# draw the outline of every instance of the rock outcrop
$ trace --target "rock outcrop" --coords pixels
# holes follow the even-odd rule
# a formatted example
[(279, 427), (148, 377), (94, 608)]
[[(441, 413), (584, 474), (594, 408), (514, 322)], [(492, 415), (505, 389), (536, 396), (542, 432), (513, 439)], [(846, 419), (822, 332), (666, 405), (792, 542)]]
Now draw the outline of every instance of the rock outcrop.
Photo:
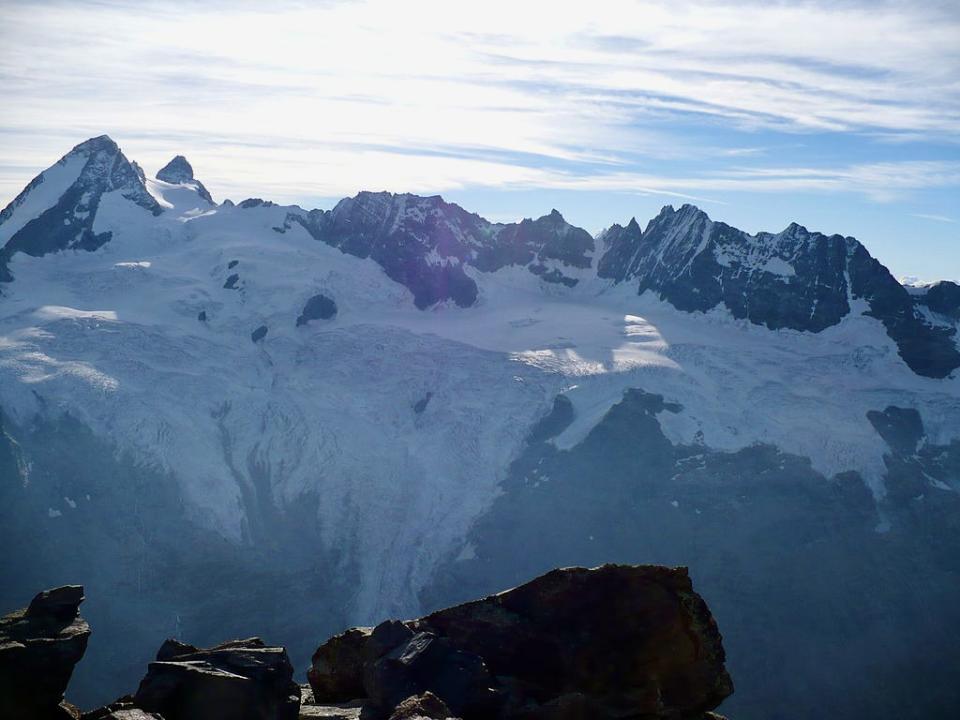
[(292, 666), (284, 648), (268, 646), (258, 638), (234, 640), (205, 650), (171, 638), (162, 644), (135, 694), (84, 714), (62, 699), (74, 667), (85, 651), (90, 628), (77, 614), (84, 590), (79, 586), (67, 586), (39, 593), (28, 607), (0, 619), (0, 719), (9, 720), (307, 720), (600, 720), (718, 720), (711, 711), (733, 690), (718, 629), (704, 601), (694, 591), (685, 567), (606, 565), (592, 569), (575, 567), (554, 570), (519, 587), (409, 621), (388, 620), (373, 628), (354, 628), (329, 639), (314, 654), (306, 688), (294, 683)]
[(77, 717), (76, 709), (64, 702), (63, 697), (75, 665), (82, 658), (91, 631), (89, 626), (79, 615), (79, 606), (84, 598), (83, 587), (72, 585), (45, 591), (38, 594), (26, 609), (19, 610), (0, 618), (0, 718), (7, 720), (40, 720)]
[(670, 718), (675, 720), (702, 718), (734, 690), (724, 666), (724, 653), (718, 629), (704, 601), (694, 592), (685, 567), (605, 565), (594, 569), (576, 568), (557, 569), (515, 589), (406, 622), (386, 621), (373, 630), (357, 628), (332, 638), (317, 650), (308, 676), (316, 702), (341, 702), (362, 688), (375, 714), (386, 718), (403, 706), (405, 699), (430, 692), (465, 720), (499, 718)]
[(301, 314), (297, 317), (296, 326), (299, 327), (306, 324), (312, 320), (321, 319), (325, 320), (330, 319), (336, 316), (338, 309), (335, 301), (321, 293), (310, 297), (305, 304)]
[(173, 640), (166, 641), (157, 653), (157, 660), (151, 663), (132, 701), (134, 706), (144, 711), (158, 713), (166, 720), (297, 720), (300, 703), (300, 688), (293, 680), (293, 669), (284, 648), (267, 646), (258, 638), (228, 642), (205, 650)]
[(201, 182), (194, 177), (193, 168), (187, 159), (181, 155), (177, 155), (156, 174), (157, 179), (166, 182), (176, 184), (185, 184), (194, 187), (198, 194), (202, 198), (212, 205), (214, 202), (209, 192)]

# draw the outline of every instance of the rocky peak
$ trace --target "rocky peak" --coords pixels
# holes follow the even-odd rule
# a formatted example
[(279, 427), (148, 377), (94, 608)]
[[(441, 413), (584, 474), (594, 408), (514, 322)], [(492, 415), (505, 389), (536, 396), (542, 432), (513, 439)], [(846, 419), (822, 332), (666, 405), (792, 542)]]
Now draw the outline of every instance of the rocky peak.
[(177, 155), (164, 166), (156, 175), (157, 179), (176, 184), (194, 181), (193, 169), (191, 165), (185, 157), (181, 155)]
[(188, 160), (182, 155), (176, 155), (173, 159), (166, 164), (156, 175), (156, 179), (173, 184), (185, 184), (193, 186), (201, 197), (211, 204), (214, 204), (210, 194), (202, 183), (194, 177), (194, 172), (192, 167)]
[[(0, 249), (0, 282), (12, 280), (8, 267), (9, 259), (17, 252), (38, 256), (70, 248), (92, 251), (109, 241), (112, 236), (110, 232), (94, 233), (93, 228), (101, 197), (107, 192), (118, 192), (127, 200), (158, 216), (163, 210), (146, 189), (142, 174), (124, 155), (110, 136), (102, 135), (79, 144), (53, 166), (36, 177), (0, 214), (0, 242), (6, 241)], [(33, 192), (42, 185), (58, 199), (50, 206), (45, 205), (49, 200), (46, 195), (33, 196)], [(44, 197), (43, 205), (35, 208), (36, 197)]]
[(945, 279), (928, 285), (915, 295), (916, 302), (927, 307), (930, 311), (960, 322), (960, 284)]
[[(763, 232), (752, 235), (721, 222), (714, 222), (700, 209), (687, 203), (678, 210), (666, 205), (642, 233), (615, 225), (604, 234), (606, 250), (598, 265), (598, 275), (620, 282), (636, 280), (639, 294), (649, 290), (681, 310), (706, 312), (722, 303), (735, 316), (772, 329), (787, 328), (815, 333), (840, 322), (851, 310), (848, 298), (865, 299), (870, 307), (868, 313), (882, 322), (908, 365), (919, 374), (943, 378), (960, 365), (960, 353), (954, 343), (955, 328), (933, 326), (914, 310), (912, 297), (855, 238), (809, 231), (795, 222), (777, 234)], [(946, 299), (940, 304), (948, 310), (954, 306)], [(950, 296), (949, 288), (938, 295)]]
[(603, 233), (598, 239), (602, 241), (605, 251), (598, 261), (597, 268), (598, 276), (620, 282), (627, 278), (639, 252), (643, 234), (638, 222), (633, 217), (625, 227), (615, 223)]
[(113, 139), (104, 133), (103, 135), (91, 138), (76, 145), (65, 157), (69, 157), (77, 155), (85, 155), (87, 156), (98, 153), (110, 153), (114, 154), (119, 151), (119, 147)]
[(482, 272), (494, 272), (508, 265), (525, 266), (543, 282), (574, 286), (579, 280), (564, 273), (561, 267), (590, 268), (594, 245), (592, 237), (585, 231), (568, 224), (557, 210), (536, 220), (526, 219), (518, 223), (494, 224), (438, 196), (422, 196), (384, 192), (363, 192), (341, 201), (330, 211), (290, 212), (281, 233), (295, 223), (302, 225), (314, 238), (355, 256), (374, 259), (390, 277), (410, 289), (417, 307), (423, 308), (448, 299), (463, 307), (474, 304), (478, 293), (476, 282), (465, 273), (464, 266), (471, 266)]

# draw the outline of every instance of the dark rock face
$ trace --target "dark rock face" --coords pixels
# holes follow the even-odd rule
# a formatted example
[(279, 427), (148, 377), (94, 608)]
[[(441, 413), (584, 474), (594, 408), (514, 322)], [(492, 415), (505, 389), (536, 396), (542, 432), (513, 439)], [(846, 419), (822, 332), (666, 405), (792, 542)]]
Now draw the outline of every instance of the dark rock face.
[(907, 409), (890, 406), (883, 411), (870, 411), (866, 414), (868, 419), (890, 448), (901, 454), (911, 454), (915, 453), (920, 442), (924, 437), (924, 430), (922, 420), (918, 411), (911, 408)]
[(607, 249), (598, 261), (597, 271), (599, 277), (611, 279), (619, 282), (627, 279), (634, 264), (634, 259), (641, 249), (642, 232), (635, 218), (632, 218), (626, 227), (615, 224), (606, 230), (602, 237)]
[(387, 620), (371, 632), (361, 628), (334, 637), (318, 649), (309, 676), (317, 701), (341, 701), (361, 688), (384, 717), (407, 698), (433, 692), (454, 714), (468, 718), (559, 718), (699, 718), (734, 691), (724, 665), (725, 656), (717, 626), (705, 603), (693, 590), (686, 569), (649, 566), (606, 565), (594, 569), (570, 568), (555, 570), (517, 588), (404, 623)]
[(387, 713), (408, 698), (432, 691), (448, 705), (455, 714), (471, 718), (494, 717), (501, 702), (500, 693), (493, 689), (495, 681), (481, 656), (459, 648), (448, 639), (428, 631), (413, 633), (408, 630), (410, 636), (381, 656), (371, 650), (366, 661), (364, 677), (364, 686), (373, 706)]
[(225, 289), (237, 289), (237, 284), (239, 280), (239, 274), (233, 273), (228, 276), (225, 281), (223, 287)]
[(247, 198), (236, 205), (242, 209), (247, 209), (259, 207), (275, 207), (277, 204), (271, 201), (266, 201), (260, 198)]
[(367, 642), (372, 632), (372, 628), (353, 628), (331, 638), (318, 648), (312, 658), (308, 677), (316, 702), (334, 703), (345, 702), (366, 696), (363, 683), (363, 673)]
[(882, 321), (889, 335), (897, 344), (901, 357), (917, 374), (938, 378), (944, 378), (960, 365), (960, 353), (954, 341), (955, 329), (931, 326), (916, 313), (913, 301), (906, 289), (895, 279), (883, 265), (869, 255), (865, 248), (858, 243), (852, 251), (848, 267), (853, 297), (866, 299), (870, 306), (868, 314)]
[(160, 714), (166, 720), (297, 720), (300, 702), (300, 688), (293, 680), (293, 670), (284, 648), (266, 646), (258, 637), (225, 643), (209, 649), (200, 649), (180, 643), (168, 641), (161, 648), (133, 698), (134, 705), (143, 710)]
[(25, 610), (20, 610), (0, 618), (0, 716), (6, 720), (38, 720), (75, 717), (73, 710), (63, 702), (63, 696), (75, 665), (83, 657), (90, 633), (89, 625), (79, 615), (79, 605), (84, 599), (82, 586), (64, 586), (39, 593)]
[(307, 324), (310, 320), (321, 319), (325, 320), (335, 317), (337, 313), (337, 306), (334, 300), (322, 294), (317, 294), (308, 299), (301, 313), (298, 317), (296, 323), (297, 327)]
[[(83, 160), (84, 164), (76, 180), (62, 195), (55, 204), (17, 230), (0, 250), (0, 283), (12, 280), (7, 264), (14, 253), (21, 252), (36, 257), (66, 249), (95, 250), (111, 239), (111, 232), (95, 233), (93, 227), (101, 197), (105, 192), (120, 191), (125, 198), (155, 215), (159, 215), (163, 210), (146, 189), (142, 177), (110, 138), (104, 135), (79, 144), (57, 163), (61, 166), (77, 159)], [(44, 174), (40, 173), (0, 214), (0, 226), (10, 218), (32, 191), (44, 182)]]
[(960, 320), (960, 285), (950, 281), (942, 281), (931, 285), (919, 299), (920, 303), (927, 306), (932, 311), (944, 315), (955, 320)]
[(265, 338), (268, 332), (268, 326), (262, 325), (257, 328), (251, 333), (251, 338), (252, 342), (256, 343), (260, 341)]
[(868, 301), (869, 314), (882, 322), (906, 363), (918, 374), (941, 378), (960, 366), (960, 354), (953, 340), (954, 330), (932, 326), (915, 312), (910, 294), (854, 238), (814, 233), (794, 223), (779, 234), (761, 233), (754, 236), (710, 218), (691, 204), (676, 210), (667, 205), (642, 233), (634, 221), (625, 228), (613, 225), (603, 237), (607, 250), (598, 263), (598, 275), (620, 282), (637, 280), (639, 293), (650, 290), (683, 311), (706, 311), (723, 303), (733, 315), (772, 329), (787, 328), (816, 333), (840, 322), (851, 310), (847, 296)]
[(426, 409), (429, 403), (433, 396), (432, 392), (429, 391), (413, 405), (413, 409), (416, 414), (422, 414)]
[(557, 211), (538, 219), (511, 224), (494, 224), (436, 196), (426, 197), (363, 192), (352, 198), (343, 200), (330, 212), (316, 210), (305, 213), (289, 213), (283, 231), (298, 222), (315, 238), (354, 256), (376, 260), (390, 278), (410, 289), (417, 307), (422, 309), (442, 301), (451, 300), (461, 307), (471, 306), (477, 299), (477, 285), (463, 269), (469, 265), (483, 272), (492, 272), (510, 265), (522, 265), (548, 282), (576, 285), (577, 280), (566, 275), (557, 267), (548, 270), (545, 262), (558, 263), (563, 267), (590, 268), (593, 240), (587, 232), (566, 223)]
[(188, 184), (194, 186), (201, 197), (212, 205), (214, 202), (210, 194), (203, 184), (194, 177), (192, 166), (183, 155), (177, 155), (156, 174), (157, 179), (174, 184)]

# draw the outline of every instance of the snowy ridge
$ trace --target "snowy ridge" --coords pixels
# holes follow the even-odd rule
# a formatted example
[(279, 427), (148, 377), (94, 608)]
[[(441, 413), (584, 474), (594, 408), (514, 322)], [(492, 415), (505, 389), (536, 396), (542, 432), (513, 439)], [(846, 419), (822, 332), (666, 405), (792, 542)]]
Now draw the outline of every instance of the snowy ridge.
[[(162, 212), (154, 216), (124, 188), (103, 191), (94, 210), (90, 232), (111, 237), (92, 251), (69, 249), (37, 257), (21, 251), (8, 260), (13, 278), (0, 298), (0, 405), (13, 422), (27, 424), (36, 413), (69, 413), (143, 463), (161, 468), (178, 482), (192, 517), (236, 543), (261, 541), (277, 513), (314, 501), (326, 545), (349, 549), (361, 580), (355, 604), (358, 622), (416, 611), (418, 593), (441, 561), (465, 552), (469, 526), (489, 508), (529, 429), (562, 392), (572, 401), (576, 418), (554, 441), (559, 448), (576, 447), (629, 387), (660, 394), (683, 409), (660, 417), (671, 441), (733, 450), (764, 442), (804, 457), (826, 476), (855, 469), (881, 494), (886, 445), (865, 417), (868, 411), (892, 405), (919, 409), (932, 442), (956, 440), (960, 421), (960, 379), (918, 376), (903, 360), (882, 321), (864, 314), (870, 305), (850, 294), (852, 311), (819, 332), (765, 326), (736, 316), (723, 304), (690, 311), (635, 283), (598, 276), (594, 241), (556, 214), (512, 225), (493, 225), (437, 198), (364, 193), (325, 213), (269, 204), (211, 205), (188, 178), (182, 182), (147, 180), (143, 187)], [(697, 258), (719, 250), (730, 268), (750, 266), (786, 286), (802, 270), (796, 258), (813, 237), (798, 226), (750, 242), (712, 242), (719, 225), (688, 205), (647, 228), (657, 267), (695, 276)], [(418, 308), (420, 268), (455, 269), (475, 286), (474, 301), (464, 306), (451, 294)], [(78, 165), (61, 161), (15, 208), (10, 223), (41, 212), (57, 189), (72, 186)], [(305, 302), (319, 292), (336, 301), (337, 316), (296, 326)], [(415, 254), (391, 255), (390, 237)]]

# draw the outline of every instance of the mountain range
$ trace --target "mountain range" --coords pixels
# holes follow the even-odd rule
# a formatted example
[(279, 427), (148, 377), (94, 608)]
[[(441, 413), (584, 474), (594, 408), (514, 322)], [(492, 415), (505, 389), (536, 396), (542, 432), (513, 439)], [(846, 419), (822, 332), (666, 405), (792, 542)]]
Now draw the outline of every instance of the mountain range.
[(33, 180), (0, 214), (0, 540), (5, 543), (0, 601), (12, 608), (34, 588), (83, 582), (94, 599), (85, 614), (110, 634), (94, 638), (72, 687), (82, 700), (105, 701), (130, 684), (162, 634), (210, 645), (251, 629), (287, 645), (302, 668), (319, 637), (389, 616), (406, 618), (508, 586), (555, 566), (619, 562), (687, 565), (721, 625), (737, 692), (723, 707), (735, 718), (934, 718), (960, 701), (960, 286), (950, 281), (905, 287), (858, 240), (791, 225), (779, 233), (750, 234), (714, 220), (695, 206), (666, 207), (642, 229), (635, 218), (593, 236), (559, 214), (495, 224), (437, 196), (363, 192), (323, 211), (255, 199), (216, 202), (180, 154), (150, 179), (108, 136), (83, 142)]

